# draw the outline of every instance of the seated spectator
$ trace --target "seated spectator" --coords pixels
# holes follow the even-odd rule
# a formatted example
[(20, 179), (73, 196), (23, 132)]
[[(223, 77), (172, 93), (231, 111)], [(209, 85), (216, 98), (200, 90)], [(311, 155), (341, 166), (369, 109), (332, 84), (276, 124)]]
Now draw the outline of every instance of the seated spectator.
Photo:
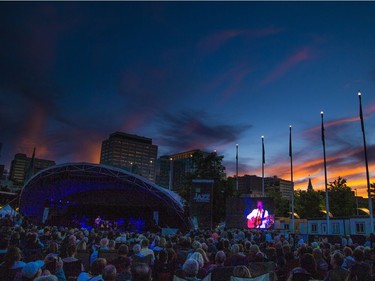
[(233, 275), (234, 277), (247, 278), (251, 278), (251, 274), (249, 269), (244, 265), (237, 265), (239, 266), (235, 266), (235, 268), (233, 270)]
[(223, 267), (225, 266), (226, 256), (224, 252), (222, 251), (218, 251), (215, 256), (215, 264), (210, 265), (208, 269), (208, 272), (210, 272), (214, 269), (218, 267)]
[(91, 274), (90, 274), (86, 272), (81, 272), (77, 279), (77, 281), (89, 281), (87, 280), (94, 281), (99, 281), (103, 280), (102, 275), (103, 271), (107, 264), (107, 262), (105, 259), (101, 258), (98, 258), (92, 263), (91, 268)]
[(64, 274), (63, 266), (63, 262), (61, 258), (59, 258), (57, 254), (48, 254), (45, 258), (44, 260), (45, 268), (49, 273), (55, 275), (58, 279), (60, 281), (66, 281), (65, 272)]
[(26, 244), (24, 249), (23, 252), (27, 261), (38, 260), (39, 258), (39, 260), (43, 258), (42, 251), (44, 247), (44, 245), (39, 241), (37, 233), (33, 232), (34, 233), (29, 233), (27, 236)]
[(102, 276), (104, 281), (115, 281), (117, 274), (116, 267), (113, 265), (107, 265), (103, 270)]
[(152, 265), (154, 264), (155, 258), (154, 251), (150, 249), (149, 248), (149, 240), (147, 238), (143, 238), (141, 242), (141, 249), (140, 253), (145, 256), (147, 256), (151, 255), (151, 258), (150, 265)]
[(366, 263), (364, 261), (364, 252), (361, 248), (357, 247), (354, 251), (353, 253), (354, 261), (355, 261), (351, 268), (349, 269), (350, 273), (350, 280), (372, 281), (371, 274), (371, 270), (370, 266)]
[(351, 248), (349, 247), (344, 247), (343, 249), (344, 261), (342, 267), (349, 270), (354, 263), (353, 252)]
[(230, 249), (231, 253), (230, 255), (226, 260), (225, 264), (226, 266), (230, 266), (245, 265), (246, 263), (246, 256), (241, 253), (240, 254), (240, 249), (238, 244), (233, 244)]
[(195, 251), (199, 253), (202, 255), (202, 256), (204, 264), (203, 268), (207, 269), (211, 263), (204, 249), (202, 248), (200, 248)]
[(198, 262), (194, 259), (190, 259), (192, 258), (188, 259), (187, 259), (183, 265), (182, 270), (184, 271), (185, 279), (189, 281), (196, 281), (200, 280), (197, 276), (199, 270), (199, 266)]
[(309, 253), (306, 253), (301, 256), (300, 261), (300, 266), (293, 269), (290, 274), (288, 281), (293, 281), (298, 280), (300, 281), (313, 279), (316, 274), (316, 264), (313, 255)]
[(159, 252), (159, 257), (156, 261), (154, 267), (154, 272), (155, 280), (160, 281), (165, 281), (172, 280), (175, 270), (175, 264), (169, 262), (168, 251), (165, 249)]
[(126, 281), (131, 280), (131, 264), (132, 266), (131, 259), (128, 257), (119, 257), (116, 269), (117, 270), (116, 281)]
[(18, 279), (21, 274), (22, 269), (25, 265), (25, 263), (21, 261), (21, 252), (19, 248), (14, 246), (13, 246), (8, 247), (8, 248), (4, 258), (4, 262), (0, 265), (0, 280), (7, 281), (13, 281), (18, 275)]
[(132, 270), (132, 276), (131, 281), (152, 281), (152, 271), (149, 265), (148, 265), (144, 263), (140, 263), (136, 265), (135, 266)]
[(332, 255), (330, 264), (331, 262), (332, 269), (328, 271), (327, 277), (323, 280), (328, 281), (344, 281), (348, 280), (348, 279), (350, 272), (342, 267), (343, 262), (344, 258), (342, 254), (338, 252), (336, 252)]
[(111, 261), (111, 264), (115, 265), (115, 266), (118, 272), (119, 270), (119, 264), (124, 258), (128, 256), (129, 250), (128, 246), (124, 244), (121, 244), (117, 251), (117, 257)]
[(41, 276), (42, 272), (42, 267), (45, 265), (43, 261), (39, 260), (38, 261), (30, 262), (25, 265), (22, 270), (22, 281), (31, 281), (40, 276)]
[(98, 250), (96, 247), (93, 247), (93, 251), (90, 257), (90, 263), (91, 265), (93, 261), (98, 258), (99, 252), (100, 251), (109, 251), (109, 249), (108, 245), (109, 241), (108, 238), (102, 238), (100, 241), (100, 246)]
[(320, 279), (324, 279), (326, 276), (328, 272), (328, 267), (329, 267), (326, 261), (324, 260), (322, 250), (319, 248), (314, 248), (313, 250), (313, 254), (317, 267), (317, 278)]
[(85, 270), (83, 265), (80, 259), (78, 259), (75, 257), (77, 250), (77, 246), (73, 244), (74, 245), (68, 245), (67, 252), (67, 257), (63, 259), (64, 264), (63, 267), (66, 277), (77, 277), (81, 272)]
[(116, 246), (116, 248), (118, 244), (119, 245), (118, 248), (121, 244), (125, 244), (127, 241), (127, 236), (125, 232), (122, 232), (120, 236), (118, 236), (115, 240)]
[(198, 263), (199, 267), (198, 271), (197, 276), (199, 279), (203, 279), (207, 274), (207, 270), (204, 267), (204, 261), (202, 256), (199, 252), (195, 252), (189, 257), (192, 259), (196, 260)]

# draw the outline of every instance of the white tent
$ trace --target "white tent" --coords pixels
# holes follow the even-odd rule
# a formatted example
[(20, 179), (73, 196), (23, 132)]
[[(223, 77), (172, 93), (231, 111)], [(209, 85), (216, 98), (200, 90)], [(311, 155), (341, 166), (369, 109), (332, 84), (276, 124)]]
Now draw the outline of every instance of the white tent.
[(1, 210), (0, 208), (0, 213), (1, 217), (3, 217), (8, 214), (12, 216), (14, 216), (18, 214), (19, 213), (15, 211), (10, 205), (8, 205), (4, 206)]

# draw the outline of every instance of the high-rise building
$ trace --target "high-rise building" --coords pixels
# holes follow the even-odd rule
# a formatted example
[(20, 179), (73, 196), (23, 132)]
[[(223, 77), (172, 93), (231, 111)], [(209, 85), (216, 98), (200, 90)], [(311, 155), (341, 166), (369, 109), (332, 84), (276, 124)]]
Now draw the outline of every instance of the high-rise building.
[(23, 185), (28, 176), (29, 177), (43, 169), (56, 165), (55, 161), (35, 158), (36, 157), (27, 157), (27, 155), (22, 153), (17, 153), (12, 161), (11, 166), (9, 179), (15, 183), (13, 184), (19, 185)]
[(249, 195), (254, 197), (258, 197), (262, 196), (262, 178), (254, 175), (245, 175), (243, 176), (239, 176), (238, 179), (238, 193), (244, 195)]
[(152, 181), (155, 181), (155, 167), (157, 156), (158, 146), (152, 144), (152, 139), (135, 135), (119, 132), (115, 132), (110, 135), (109, 138), (103, 141), (101, 151), (100, 163), (124, 169), (147, 178)]
[[(177, 192), (181, 190), (184, 184), (186, 174), (195, 172), (195, 168), (193, 164), (193, 154), (202, 151), (195, 149), (197, 150), (191, 150), (167, 156), (161, 156), (158, 160), (158, 172), (157, 179), (156, 183), (159, 185)], [(204, 157), (205, 157), (210, 153), (206, 152), (202, 152)]]
[(273, 177), (266, 177), (265, 180), (265, 188), (266, 190), (273, 189), (280, 192), (282, 197), (286, 199), (291, 200), (293, 191), (293, 186), (291, 181), (282, 179), (275, 176)]

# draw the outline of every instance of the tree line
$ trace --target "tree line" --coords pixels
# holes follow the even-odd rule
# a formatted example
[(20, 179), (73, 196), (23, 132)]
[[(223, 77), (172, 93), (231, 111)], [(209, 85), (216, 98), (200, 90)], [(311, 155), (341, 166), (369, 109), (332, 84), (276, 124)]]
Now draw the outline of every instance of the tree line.
[[(195, 152), (192, 156), (194, 171), (185, 175), (183, 188), (180, 194), (186, 201), (186, 205), (189, 206), (191, 188), (193, 179), (209, 179), (214, 180), (213, 197), (213, 220), (216, 224), (225, 220), (226, 198), (233, 196), (240, 196), (240, 194), (236, 194), (235, 183), (235, 178), (226, 178), (225, 173), (225, 168), (222, 164), (223, 156), (218, 156), (215, 151), (205, 156), (202, 152)], [(345, 217), (357, 214), (357, 206), (366, 208), (369, 206), (361, 206), (361, 202), (357, 201), (355, 192), (347, 183), (345, 178), (339, 177), (333, 181), (329, 182), (327, 186), (329, 202), (329, 211), (335, 217)], [(325, 217), (325, 201), (325, 191), (306, 190), (296, 190), (294, 193), (294, 211), (302, 218), (312, 218)], [(266, 197), (272, 197), (274, 201), (275, 213), (275, 217), (284, 217), (289, 216), (291, 209), (291, 201), (282, 197), (280, 192), (272, 188), (265, 191)], [(375, 182), (371, 184), (371, 198), (375, 200)]]

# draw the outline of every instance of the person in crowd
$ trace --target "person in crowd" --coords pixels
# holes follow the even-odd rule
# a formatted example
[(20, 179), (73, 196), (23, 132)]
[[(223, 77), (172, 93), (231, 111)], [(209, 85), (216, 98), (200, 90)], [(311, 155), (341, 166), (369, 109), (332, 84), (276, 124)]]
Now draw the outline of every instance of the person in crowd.
[(305, 253), (301, 256), (300, 261), (300, 266), (293, 269), (290, 274), (288, 281), (293, 281), (297, 280), (301, 281), (313, 279), (316, 275), (316, 263), (312, 254), (308, 253)]
[(251, 274), (249, 269), (244, 265), (238, 265), (234, 267), (233, 271), (233, 275), (234, 277), (247, 278), (251, 278)]
[(151, 258), (150, 265), (153, 265), (155, 260), (154, 250), (149, 249), (149, 240), (147, 238), (143, 238), (141, 242), (141, 249), (140, 253), (145, 256), (151, 255)]
[(16, 277), (20, 278), (21, 273), (22, 269), (26, 264), (22, 261), (21, 260), (21, 252), (19, 248), (15, 246), (9, 246), (6, 253), (4, 258), (4, 262), (0, 264), (0, 280), (7, 281), (13, 281)]
[(149, 265), (145, 263), (140, 263), (136, 265), (135, 265), (133, 269), (132, 270), (132, 276), (131, 281), (152, 281), (152, 271)]
[(225, 255), (224, 251), (218, 251), (215, 256), (215, 263), (209, 266), (207, 271), (210, 272), (214, 269), (218, 267), (224, 267), (225, 265), (226, 257), (226, 253)]
[(108, 238), (105, 237), (100, 240), (100, 245), (99, 249), (95, 247), (93, 247), (93, 251), (90, 257), (90, 263), (91, 265), (93, 261), (98, 258), (99, 252), (100, 251), (108, 251), (110, 250), (108, 246), (109, 241)]
[(199, 267), (197, 275), (197, 278), (202, 279), (207, 275), (207, 271), (204, 267), (204, 261), (202, 256), (199, 252), (195, 252), (189, 257), (192, 259), (196, 260), (198, 263)]
[(158, 258), (155, 263), (154, 266), (154, 272), (155, 280), (158, 281), (171, 281), (175, 272), (175, 264), (174, 264), (169, 261), (168, 252), (165, 248), (159, 252)]
[(117, 271), (115, 266), (110, 264), (110, 265), (105, 266), (103, 270), (102, 276), (104, 281), (115, 281), (117, 275)]
[(124, 258), (128, 257), (129, 251), (129, 249), (127, 245), (125, 244), (121, 244), (117, 251), (117, 257), (111, 261), (111, 265), (112, 263), (116, 268), (118, 272), (119, 270), (119, 265), (122, 261)]
[(313, 254), (317, 267), (317, 274), (318, 279), (324, 279), (326, 276), (328, 272), (329, 267), (326, 261), (324, 260), (322, 250), (319, 248), (314, 248), (313, 250)]
[(246, 257), (244, 254), (240, 253), (240, 248), (238, 244), (236, 243), (234, 244), (232, 244), (230, 249), (231, 251), (230, 255), (226, 260), (225, 265), (228, 266), (246, 265)]
[(49, 272), (57, 277), (59, 281), (66, 281), (66, 278), (65, 273), (63, 269), (63, 262), (61, 258), (56, 254), (51, 253), (47, 255), (44, 260), (45, 267)]
[(77, 246), (74, 244), (68, 246), (67, 251), (67, 257), (62, 259), (64, 263), (63, 267), (65, 274), (67, 277), (74, 276), (78, 276), (81, 272), (85, 270), (83, 265), (80, 259), (77, 259), (75, 256), (77, 252)]
[(187, 259), (183, 265), (182, 269), (184, 273), (185, 277), (186, 280), (191, 281), (197, 281), (202, 280), (197, 277), (197, 276), (199, 269), (199, 265), (197, 261), (194, 259), (191, 258)]
[(36, 261), (27, 263), (26, 263), (22, 270), (22, 274), (21, 279), (18, 280), (21, 281), (32, 281), (36, 278), (42, 275), (42, 269), (44, 265), (45, 265), (43, 261), (39, 260)]
[(107, 264), (107, 263), (106, 259), (100, 258), (96, 258), (98, 259), (95, 259), (91, 266), (91, 274), (90, 274), (86, 272), (81, 272), (77, 279), (77, 281), (89, 281), (87, 280), (94, 281), (102, 281), (103, 279), (102, 275), (104, 267), (105, 268)]
[(329, 270), (327, 275), (324, 279), (324, 281), (347, 281), (349, 277), (350, 272), (342, 267), (343, 262), (344, 260), (344, 256), (339, 252), (335, 252), (332, 256), (330, 261), (332, 268), (333, 269)]
[(347, 246), (343, 248), (344, 261), (342, 267), (349, 270), (352, 266), (354, 263), (353, 252), (351, 248)]
[(117, 273), (115, 281), (127, 281), (131, 280), (131, 272), (132, 260), (128, 257), (119, 256), (118, 262), (116, 266)]
[(354, 263), (349, 270), (350, 272), (350, 280), (372, 281), (371, 273), (371, 269), (369, 265), (365, 262), (364, 261), (364, 252), (362, 248), (358, 247), (353, 251)]

